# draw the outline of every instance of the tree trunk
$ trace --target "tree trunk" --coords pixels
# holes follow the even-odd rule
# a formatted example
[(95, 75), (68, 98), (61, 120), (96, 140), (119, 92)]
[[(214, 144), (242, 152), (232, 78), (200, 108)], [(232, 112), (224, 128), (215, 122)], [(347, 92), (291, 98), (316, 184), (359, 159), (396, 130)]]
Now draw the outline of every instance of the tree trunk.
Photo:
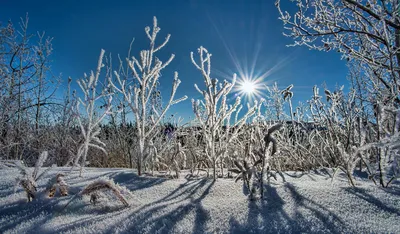
[(264, 183), (265, 171), (265, 167), (266, 165), (265, 154), (262, 160), (262, 165), (260, 179), (260, 194), (262, 200), (264, 197)]
[(86, 159), (88, 151), (88, 144), (85, 144), (83, 151), (84, 150), (83, 152), (81, 165), (79, 177), (83, 177), (83, 170), (85, 166), (86, 162)]
[(355, 184), (354, 178), (350, 170), (348, 168), (347, 172), (347, 176), (349, 180), (351, 185), (353, 186), (351, 187), (356, 187)]
[(138, 175), (141, 176), (142, 174), (142, 161), (140, 155), (137, 160), (137, 165)]
[(217, 178), (216, 173), (216, 167), (217, 169), (216, 161), (217, 160), (213, 159), (213, 181), (216, 181)]
[(298, 141), (297, 133), (296, 131), (294, 121), (294, 120), (293, 110), (291, 100), (289, 97), (289, 103), (291, 118), (292, 125), (294, 137), (295, 139), (295, 145)]

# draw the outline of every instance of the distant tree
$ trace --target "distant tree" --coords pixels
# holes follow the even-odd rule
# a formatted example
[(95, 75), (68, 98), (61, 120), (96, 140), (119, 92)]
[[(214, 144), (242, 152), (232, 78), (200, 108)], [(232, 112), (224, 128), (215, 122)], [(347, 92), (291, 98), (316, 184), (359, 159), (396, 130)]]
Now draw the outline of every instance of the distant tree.
[(267, 110), (267, 117), (274, 119), (279, 121), (282, 120), (282, 117), (284, 114), (283, 108), (284, 102), (283, 96), (281, 94), (282, 91), (279, 89), (277, 83), (275, 82), (272, 86), (268, 87), (269, 86), (266, 87), (267, 93), (267, 101), (266, 105), (268, 106)]

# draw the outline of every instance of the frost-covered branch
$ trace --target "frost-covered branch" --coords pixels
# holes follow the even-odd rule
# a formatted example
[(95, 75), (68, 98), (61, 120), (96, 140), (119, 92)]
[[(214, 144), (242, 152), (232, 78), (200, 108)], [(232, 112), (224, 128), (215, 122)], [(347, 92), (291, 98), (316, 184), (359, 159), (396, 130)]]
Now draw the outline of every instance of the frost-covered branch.
[(232, 114), (242, 108), (240, 104), (241, 100), (238, 96), (233, 104), (228, 104), (227, 97), (235, 84), (236, 80), (236, 73), (233, 77), (232, 83), (225, 80), (222, 84), (218, 84), (218, 80), (211, 77), (211, 54), (203, 47), (198, 48), (199, 60), (200, 61), (196, 62), (193, 51), (191, 54), (192, 63), (200, 71), (203, 76), (205, 84), (205, 90), (202, 91), (196, 84), (195, 87), (203, 96), (204, 100), (192, 100), (193, 110), (197, 119), (201, 125), (204, 138), (206, 142), (206, 155), (213, 166), (213, 178), (216, 179), (216, 166), (218, 161), (225, 156), (228, 148), (233, 139), (237, 137), (239, 131), (244, 125), (247, 119), (255, 113), (257, 105), (251, 106), (248, 111), (239, 121), (235, 117), (235, 122), (231, 123)]
[(377, 75), (376, 78), (380, 84), (374, 88), (388, 92), (397, 104), (400, 104), (400, 98), (397, 90), (400, 84), (400, 8), (398, 0), (377, 1), (371, 0), (362, 1), (350, 0), (317, 0), (313, 1), (305, 0), (293, 0), (298, 9), (294, 12), (283, 11), (280, 4), (281, 0), (277, 0), (276, 5), (280, 14), (280, 18), (284, 24), (285, 31), (284, 35), (293, 38), (295, 43), (290, 46), (303, 45), (315, 50), (326, 51), (335, 50), (340, 53), (344, 59), (358, 61), (365, 65), (368, 71)]
[[(103, 87), (99, 90), (100, 81), (99, 80), (101, 70), (104, 66), (103, 59), (105, 51), (101, 50), (96, 71), (94, 74), (93, 70), (88, 77), (85, 73), (84, 78), (77, 81), (78, 84), (83, 94), (83, 99), (77, 97), (76, 105), (74, 110), (76, 118), (80, 128), (83, 141), (79, 147), (74, 160), (74, 166), (78, 165), (80, 159), (81, 161), (81, 165), (80, 176), (82, 176), (82, 172), (86, 164), (87, 155), (90, 147), (98, 149), (107, 154), (106, 150), (104, 149), (105, 145), (98, 137), (100, 133), (100, 128), (99, 126), (106, 116), (112, 114), (112, 97), (113, 93), (108, 92), (108, 87)], [(107, 103), (101, 113), (96, 112), (96, 101), (103, 98), (107, 98)]]
[[(186, 99), (186, 96), (175, 99), (176, 92), (181, 82), (178, 78), (178, 73), (175, 71), (170, 97), (165, 106), (159, 111), (155, 111), (156, 109), (150, 101), (152, 96), (161, 76), (161, 71), (170, 64), (174, 57), (173, 53), (165, 63), (154, 55), (168, 43), (170, 35), (166, 37), (165, 41), (156, 47), (156, 39), (160, 29), (158, 25), (156, 17), (154, 18), (152, 31), (149, 26), (145, 28), (146, 35), (150, 41), (150, 49), (140, 51), (140, 59), (133, 57), (126, 60), (135, 80), (130, 81), (121, 77), (118, 72), (114, 72), (117, 81), (110, 80), (111, 87), (122, 94), (129, 107), (133, 112), (137, 128), (139, 149), (137, 159), (138, 173), (141, 174), (143, 165), (149, 157), (149, 143), (160, 122), (163, 118), (170, 107)], [(135, 85), (127, 85), (135, 81)]]

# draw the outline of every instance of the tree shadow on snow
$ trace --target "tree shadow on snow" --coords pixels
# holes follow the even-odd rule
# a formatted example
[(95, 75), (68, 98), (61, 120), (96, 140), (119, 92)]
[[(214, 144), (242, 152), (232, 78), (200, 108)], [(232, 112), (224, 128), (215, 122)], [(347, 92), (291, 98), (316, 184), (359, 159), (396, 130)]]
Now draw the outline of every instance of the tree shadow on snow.
[(400, 187), (398, 186), (394, 186), (394, 183), (393, 185), (387, 188), (384, 188), (380, 187), (378, 188), (384, 191), (384, 192), (389, 193), (393, 195), (400, 196)]
[[(166, 196), (142, 208), (139, 212), (129, 219), (130, 224), (125, 231), (132, 233), (142, 233), (144, 229), (149, 233), (173, 233), (176, 226), (181, 220), (187, 219), (187, 215), (194, 212), (193, 228), (192, 233), (206, 233), (206, 224), (209, 219), (209, 214), (203, 206), (202, 201), (210, 192), (211, 189), (215, 182), (207, 179), (202, 179), (200, 180), (188, 180)], [(113, 230), (112, 226), (109, 230)]]
[(4, 198), (5, 197), (12, 195), (14, 193), (13, 188), (14, 184), (11, 184), (7, 185), (0, 187), (0, 197)]
[[(343, 221), (333, 213), (326, 208), (307, 198), (299, 194), (294, 186), (286, 182), (285, 188), (289, 193), (294, 201), (294, 206), (289, 209), (290, 215), (287, 212), (289, 208), (284, 209), (285, 202), (279, 195), (276, 188), (271, 186), (266, 186), (265, 198), (263, 200), (251, 201), (248, 202), (248, 214), (246, 222), (243, 224), (231, 216), (229, 233), (322, 233), (342, 233)], [(301, 212), (311, 213), (313, 217), (316, 217), (316, 220), (309, 220), (311, 219)]]
[[(5, 220), (5, 222), (0, 223), (0, 233), (13, 229), (20, 225), (26, 230), (31, 230), (30, 233), (42, 233), (41, 229), (41, 225), (45, 223), (52, 213), (59, 208), (58, 202), (59, 204), (60, 200), (58, 199), (39, 199), (28, 203), (24, 200), (20, 200), (9, 207), (1, 210), (0, 214)], [(69, 199), (67, 198), (61, 198), (64, 199)]]
[[(122, 184), (134, 191), (137, 190), (150, 187), (166, 181), (166, 179), (146, 177), (140, 177), (131, 172), (119, 171), (104, 171), (104, 173), (97, 173), (84, 175), (83, 178), (76, 175), (70, 175), (67, 182), (71, 185), (69, 189), (70, 196), (64, 197), (58, 197), (58, 194), (55, 198), (49, 199), (43, 196), (43, 191), (38, 194), (38, 198), (28, 204), (25, 199), (20, 199), (5, 206), (0, 207), (0, 214), (5, 221), (0, 223), (0, 234), (7, 230), (12, 230), (21, 225), (25, 225), (24, 229), (33, 231), (34, 232), (46, 233), (46, 230), (41, 228), (41, 226), (54, 217), (60, 215), (65, 215), (66, 211), (59, 213), (62, 208), (59, 201), (69, 200), (74, 195), (83, 189), (84, 186), (100, 177), (108, 177), (112, 179), (117, 183)], [(85, 214), (89, 211), (94, 213), (94, 220), (105, 215), (103, 214), (115, 214), (115, 209), (121, 210), (119, 204), (114, 204), (118, 207), (108, 207), (103, 211), (100, 207), (95, 207), (92, 209), (86, 209), (82, 212)], [(82, 208), (88, 205), (88, 202), (79, 202), (75, 210), (83, 210)], [(79, 223), (91, 222), (92, 218), (81, 220)], [(13, 191), (11, 192), (6, 192), (2, 195), (12, 196)], [(54, 173), (49, 174), (44, 179), (52, 178)], [(66, 231), (74, 226), (64, 225)], [(42, 191), (46, 185), (42, 185), (38, 188)], [(33, 222), (29, 221), (36, 220)]]
[(386, 212), (398, 215), (400, 218), (400, 209), (393, 207), (389, 206), (374, 196), (368, 193), (368, 191), (362, 188), (344, 188), (344, 190), (368, 202), (377, 207), (377, 208)]
[[(59, 232), (72, 231), (76, 228), (85, 227), (95, 225), (100, 222), (106, 223), (107, 228), (98, 232), (107, 233), (117, 231), (125, 233), (172, 233), (178, 222), (186, 218), (189, 213), (194, 213), (194, 224), (193, 233), (205, 233), (206, 224), (209, 219), (209, 215), (202, 204), (202, 200), (209, 194), (214, 182), (206, 179), (201, 180), (188, 180), (170, 193), (164, 197), (152, 203), (138, 207), (131, 207), (107, 214), (92, 216), (89, 218), (78, 220), (61, 226), (55, 231)], [(124, 182), (129, 183), (129, 180), (124, 180), (124, 176), (116, 179)], [(149, 186), (146, 180), (141, 188)]]
[(151, 187), (162, 183), (166, 181), (168, 179), (146, 176), (138, 176), (137, 174), (130, 172), (120, 172), (108, 177), (114, 180), (114, 182), (118, 183), (125, 186), (126, 187), (132, 191), (135, 191)]

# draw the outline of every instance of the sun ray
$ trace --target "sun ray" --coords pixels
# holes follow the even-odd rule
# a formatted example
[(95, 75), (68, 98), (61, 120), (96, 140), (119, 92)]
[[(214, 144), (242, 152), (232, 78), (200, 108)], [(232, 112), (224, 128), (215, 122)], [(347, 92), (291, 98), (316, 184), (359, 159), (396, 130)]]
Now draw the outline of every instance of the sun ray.
[(208, 15), (209, 20), (233, 64), (233, 68), (225, 68), (224, 71), (213, 69), (219, 77), (231, 81), (233, 73), (237, 73), (237, 80), (233, 89), (234, 95), (227, 99), (231, 101), (239, 96), (246, 99), (244, 103), (262, 99), (262, 98), (266, 98), (266, 87), (278, 79), (270, 76), (280, 70), (294, 59), (293, 53), (292, 53), (272, 64), (265, 63), (265, 57), (263, 60), (260, 55), (263, 46), (264, 36), (262, 29), (262, 22), (251, 36), (255, 37), (251, 44), (251, 48), (245, 48), (245, 53), (241, 55), (241, 60), (237, 55), (235, 50), (231, 48), (224, 36), (222, 28), (218, 27), (217, 23)]

